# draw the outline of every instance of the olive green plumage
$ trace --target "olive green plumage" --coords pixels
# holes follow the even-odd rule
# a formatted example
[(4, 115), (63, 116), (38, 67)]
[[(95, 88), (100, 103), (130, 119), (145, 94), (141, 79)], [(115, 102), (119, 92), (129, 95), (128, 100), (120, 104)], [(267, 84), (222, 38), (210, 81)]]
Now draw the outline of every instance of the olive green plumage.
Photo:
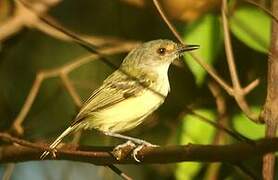
[[(117, 70), (108, 77), (99, 88), (95, 90), (82, 107), (71, 126), (67, 129), (51, 144), (50, 148), (54, 150), (64, 137), (73, 131), (81, 129), (95, 129), (103, 132), (116, 133), (123, 132), (134, 128), (141, 123), (144, 119), (161, 105), (164, 101), (170, 89), (167, 72), (170, 65), (174, 60), (181, 56), (184, 51), (196, 49), (197, 46), (185, 46), (169, 40), (155, 40), (144, 43), (130, 52), (126, 57), (118, 70)], [(42, 158), (49, 154), (49, 152), (44, 152)]]

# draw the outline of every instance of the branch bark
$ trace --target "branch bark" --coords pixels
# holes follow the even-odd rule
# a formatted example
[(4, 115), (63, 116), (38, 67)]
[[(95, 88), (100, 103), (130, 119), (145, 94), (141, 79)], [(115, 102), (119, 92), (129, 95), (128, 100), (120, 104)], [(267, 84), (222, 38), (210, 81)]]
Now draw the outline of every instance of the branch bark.
[[(278, 149), (278, 138), (274, 138), (270, 139), (264, 139), (256, 141), (252, 144), (245, 143), (241, 143), (226, 145), (203, 145), (191, 144), (180, 146), (154, 147), (144, 147), (138, 154), (137, 158), (140, 159), (142, 164), (165, 163), (171, 163), (189, 161), (212, 162), (224, 162), (237, 163), (252, 158), (260, 157), (267, 153), (277, 151)], [(66, 145), (62, 148), (57, 150), (56, 157), (54, 159), (50, 157), (46, 158), (52, 160), (68, 160), (86, 162), (98, 165), (119, 164), (139, 164), (130, 154), (133, 148), (127, 145), (123, 151), (122, 157), (126, 157), (118, 160), (113, 155), (113, 147), (96, 147), (72, 145)], [(40, 160), (41, 153), (45, 150), (49, 150), (48, 145), (44, 144), (34, 143), (12, 137), (9, 135), (4, 133), (0, 133), (0, 139), (18, 144), (19, 145), (7, 145), (1, 146), (0, 153), (0, 163), (19, 162), (38, 160)]]
[[(278, 23), (274, 20), (273, 19), (272, 26), (272, 31), (271, 46), (269, 59), (268, 64), (268, 78), (267, 95), (265, 104), (261, 116), (263, 121), (265, 121), (266, 125), (266, 136), (267, 138), (271, 138), (276, 136), (277, 127), (278, 123), (278, 35), (277, 37), (278, 31)], [(263, 178), (266, 180), (273, 180), (275, 175), (274, 173), (275, 163), (275, 154), (271, 153), (264, 156), (263, 161)], [(278, 16), (278, 1), (272, 1), (272, 11), (274, 16)]]

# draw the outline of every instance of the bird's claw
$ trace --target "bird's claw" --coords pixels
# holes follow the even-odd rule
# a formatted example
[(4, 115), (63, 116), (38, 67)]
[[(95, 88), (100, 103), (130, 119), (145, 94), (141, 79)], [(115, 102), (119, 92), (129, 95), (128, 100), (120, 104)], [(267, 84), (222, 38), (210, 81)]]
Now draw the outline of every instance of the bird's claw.
[(148, 147), (160, 147), (157, 145), (155, 145), (148, 142), (143, 142), (145, 143), (141, 144), (134, 149), (132, 153), (132, 155), (135, 161), (139, 162), (138, 163), (142, 162), (138, 159), (138, 156), (137, 158), (138, 152), (139, 152), (143, 149), (141, 148)]
[[(112, 153), (114, 157), (118, 160), (124, 159), (126, 156), (127, 155), (131, 152), (129, 151), (132, 151), (136, 146), (132, 141), (128, 141), (124, 143), (119, 145), (114, 148)], [(130, 148), (127, 148), (128, 147)]]
[(54, 148), (54, 149), (51, 150), (50, 153), (51, 151), (51, 156), (54, 158), (58, 157), (56, 155), (57, 151), (58, 150)]

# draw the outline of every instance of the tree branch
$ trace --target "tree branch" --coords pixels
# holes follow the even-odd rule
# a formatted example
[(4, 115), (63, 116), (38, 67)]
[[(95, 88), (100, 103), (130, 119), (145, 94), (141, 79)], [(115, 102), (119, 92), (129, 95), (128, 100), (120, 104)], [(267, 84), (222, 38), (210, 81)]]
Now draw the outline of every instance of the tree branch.
[[(139, 158), (143, 164), (164, 163), (169, 163), (189, 161), (214, 162), (224, 161), (232, 163), (241, 162), (248, 159), (263, 156), (264, 154), (278, 150), (278, 138), (274, 138), (270, 139), (255, 140), (253, 145), (246, 143), (241, 143), (226, 145), (203, 145), (191, 144), (180, 146), (154, 147), (144, 147), (138, 154), (137, 158)], [(113, 147), (98, 147), (71, 145), (65, 145), (62, 149), (58, 149), (55, 159), (49, 157), (46, 159), (57, 160), (68, 160), (86, 162), (98, 165), (119, 164), (139, 164), (130, 154), (132, 147), (128, 146), (124, 147), (122, 156), (127, 157), (117, 160), (113, 155)], [(17, 145), (6, 145), (1, 147), (0, 154), (0, 163), (18, 162), (40, 160), (41, 153), (45, 150), (49, 150), (48, 145), (45, 144), (33, 143), (27, 141), (12, 137), (9, 135), (4, 133), (0, 133), (0, 139), (10, 142), (19, 144)]]
[[(249, 119), (255, 121), (253, 122), (258, 122), (258, 116), (256, 113), (252, 112), (248, 104), (245, 99), (245, 95), (246, 89), (242, 88), (238, 75), (237, 70), (235, 63), (234, 55), (232, 46), (230, 34), (229, 30), (228, 19), (226, 15), (228, 11), (227, 2), (227, 0), (222, 0), (222, 6), (221, 11), (223, 26), (224, 40), (226, 56), (227, 61), (233, 86), (233, 95), (237, 103), (241, 109)], [(247, 86), (247, 90), (249, 91), (250, 87), (254, 88), (254, 85), (258, 85), (258, 80), (255, 80), (255, 81)]]
[[(267, 95), (266, 100), (263, 111), (261, 115), (262, 119), (265, 121), (266, 125), (266, 136), (267, 138), (271, 138), (276, 136), (276, 134), (278, 123), (278, 67), (278, 36), (277, 38), (278, 30), (278, 24), (274, 19), (272, 22), (272, 28), (271, 45), (270, 54), (268, 62), (268, 78)], [(264, 156), (263, 163), (263, 178), (267, 180), (273, 180), (275, 175), (274, 173), (275, 161), (275, 155), (271, 153)], [(272, 11), (275, 17), (278, 15), (278, 2), (276, 1), (272, 1)]]

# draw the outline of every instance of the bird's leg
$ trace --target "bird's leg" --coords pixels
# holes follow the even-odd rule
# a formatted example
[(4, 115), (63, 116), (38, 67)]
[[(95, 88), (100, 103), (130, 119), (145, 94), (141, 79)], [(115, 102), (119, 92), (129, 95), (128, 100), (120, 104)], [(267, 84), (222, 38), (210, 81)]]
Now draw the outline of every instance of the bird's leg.
[(115, 133), (107, 132), (103, 132), (105, 135), (122, 139), (129, 140), (126, 143), (118, 145), (118, 146), (113, 149), (116, 151), (118, 151), (123, 148), (129, 145), (131, 145), (132, 142), (137, 144), (140, 146), (138, 146), (134, 149), (132, 154), (134, 159), (138, 162), (140, 162), (140, 161), (137, 157), (138, 152), (144, 147), (147, 146), (154, 147), (158, 147), (158, 145), (155, 145), (148, 142), (144, 140), (132, 137), (119, 134)]
[(157, 146), (155, 145), (154, 145), (146, 141), (141, 139), (128, 136), (116, 133), (108, 132), (107, 131), (103, 132), (105, 135), (118, 138), (121, 139), (123, 139), (128, 140), (140, 145), (144, 144), (148, 146)]
[(40, 159), (44, 160), (50, 153), (52, 157), (55, 158), (56, 158), (57, 149), (54, 148), (48, 151), (44, 151), (42, 155), (41, 154)]

